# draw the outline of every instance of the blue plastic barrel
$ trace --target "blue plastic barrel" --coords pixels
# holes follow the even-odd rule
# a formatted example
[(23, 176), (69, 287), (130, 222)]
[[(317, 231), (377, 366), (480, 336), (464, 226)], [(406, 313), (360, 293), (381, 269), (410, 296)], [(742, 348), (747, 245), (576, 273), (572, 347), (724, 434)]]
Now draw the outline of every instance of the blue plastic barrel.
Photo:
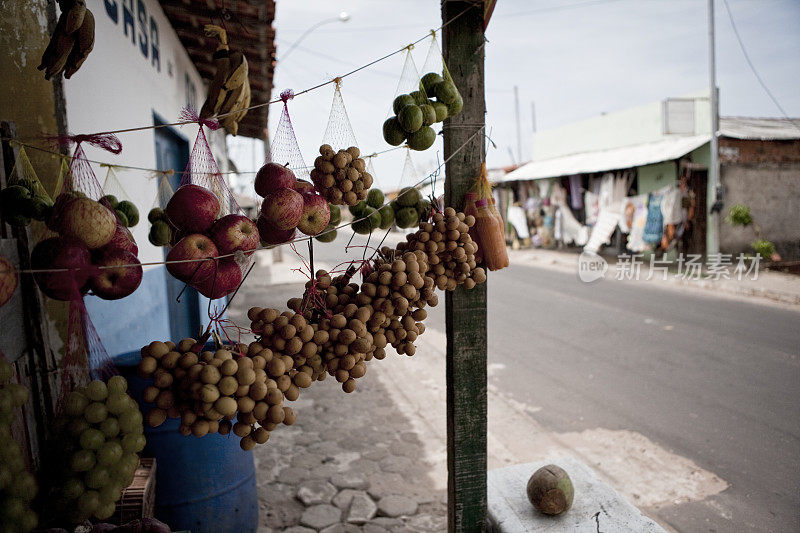
[[(258, 505), (253, 454), (240, 449), (238, 436), (210, 434), (200, 438), (181, 435), (178, 431), (180, 420), (168, 419), (158, 428), (145, 427), (146, 446), (142, 456), (156, 457), (156, 484), (155, 517), (169, 525), (174, 530), (189, 530), (193, 533), (254, 532), (258, 529)], [(141, 357), (137, 351), (116, 356), (114, 361), (121, 374), (128, 380), (130, 394), (139, 402), (144, 414), (154, 405), (142, 402), (142, 392), (153, 380), (137, 377), (136, 369)]]

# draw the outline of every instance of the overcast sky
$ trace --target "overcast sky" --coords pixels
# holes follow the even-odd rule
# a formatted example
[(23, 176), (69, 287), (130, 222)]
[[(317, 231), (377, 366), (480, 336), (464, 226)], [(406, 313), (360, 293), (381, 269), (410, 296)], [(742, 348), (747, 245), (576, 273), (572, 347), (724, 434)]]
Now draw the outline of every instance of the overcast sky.
[[(487, 32), (485, 75), (488, 129), (498, 147), (487, 152), (488, 166), (508, 165), (517, 146), (513, 86), (519, 86), (522, 134), (522, 160), (530, 159), (533, 103), (539, 131), (609, 112), (699, 91), (708, 87), (707, 0), (499, 0)], [(442, 24), (438, 0), (377, 1), (373, 0), (277, 0), (275, 27), (278, 60), (274, 96), (287, 87), (298, 91), (327, 80), (403, 46)], [(800, 0), (727, 0), (745, 46), (762, 78), (789, 116), (800, 117)], [(381, 137), (381, 125), (388, 115), (403, 65), (402, 53), (344, 79), (342, 93), (363, 154), (390, 148)], [(782, 116), (747, 66), (733, 32), (723, 0), (716, 0), (717, 73), (722, 116)], [(313, 164), (327, 124), (334, 87), (330, 85), (291, 100), (289, 108), (306, 164)], [(375, 158), (376, 185), (387, 190), (409, 184), (410, 176), (403, 177), (404, 149)], [(243, 172), (262, 158), (261, 147), (247, 140), (231, 146), (231, 155)], [(411, 152), (421, 178), (441, 156), (440, 140), (427, 152)], [(325, 23), (303, 39), (284, 62), (280, 60), (290, 46), (314, 23), (337, 17), (341, 10), (350, 14), (350, 21)], [(421, 69), (430, 41), (424, 41), (414, 48), (414, 59)], [(270, 133), (274, 133), (280, 113), (280, 105), (270, 107)]]

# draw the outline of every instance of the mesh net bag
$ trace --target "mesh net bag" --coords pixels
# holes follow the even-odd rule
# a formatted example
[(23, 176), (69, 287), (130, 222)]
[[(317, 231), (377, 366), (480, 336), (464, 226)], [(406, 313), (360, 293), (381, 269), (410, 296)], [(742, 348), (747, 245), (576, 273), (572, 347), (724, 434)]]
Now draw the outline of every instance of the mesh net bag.
[(436, 140), (436, 134), (431, 125), (437, 122), (436, 106), (427, 93), (421, 79), (412, 55), (412, 46), (409, 46), (405, 56), (403, 70), (396, 90), (389, 117), (384, 121), (383, 128), (384, 141), (393, 146), (398, 146), (406, 142), (410, 149), (421, 151), (430, 148)]
[(451, 76), (443, 57), (439, 43), (436, 36), (436, 32), (432, 30), (429, 49), (421, 71), (421, 87), (431, 100), (437, 112), (437, 122), (442, 122), (445, 118), (454, 116), (461, 112), (463, 105), (463, 100)]
[(366, 163), (362, 157), (346, 110), (341, 92), (341, 80), (337, 79), (328, 123), (319, 151), (320, 155), (315, 159), (311, 177), (317, 190), (332, 204), (353, 206), (365, 199), (373, 183), (373, 176), (367, 171)]
[(294, 97), (293, 93), (290, 88), (281, 93), (281, 98), (283, 102), (283, 108), (269, 151), (267, 161), (286, 166), (291, 169), (297, 178), (302, 179), (309, 179), (309, 170), (306, 166), (298, 143), (296, 138), (288, 108), (288, 101)]
[[(232, 192), (223, 178), (213, 155), (204, 130), (206, 126), (213, 130), (220, 126), (216, 121), (201, 119), (193, 109), (185, 108), (180, 116), (183, 120), (197, 122), (199, 127), (197, 136), (179, 186), (172, 195), (163, 212), (164, 220), (172, 230), (169, 241), (172, 247), (166, 258), (167, 262), (166, 269), (176, 278), (186, 283), (211, 300), (223, 297), (235, 291), (243, 280), (244, 273), (252, 260), (252, 255), (258, 246), (258, 232), (255, 224), (244, 216)], [(231, 237), (232, 228), (241, 230), (245, 238)], [(152, 231), (157, 225), (153, 222)]]
[(53, 201), (42, 185), (29, 159), (24, 147), (20, 145), (18, 154), (6, 188), (0, 191), (0, 206), (2, 206), (4, 221), (14, 226), (23, 227), (28, 225), (34, 220), (42, 222), (46, 219), (53, 205)]
[(125, 190), (117, 177), (114, 165), (102, 164), (101, 166), (107, 167), (106, 177), (102, 188), (104, 195), (101, 201), (108, 204), (115, 212), (121, 224), (128, 228), (136, 226), (139, 222), (140, 216), (139, 211)]

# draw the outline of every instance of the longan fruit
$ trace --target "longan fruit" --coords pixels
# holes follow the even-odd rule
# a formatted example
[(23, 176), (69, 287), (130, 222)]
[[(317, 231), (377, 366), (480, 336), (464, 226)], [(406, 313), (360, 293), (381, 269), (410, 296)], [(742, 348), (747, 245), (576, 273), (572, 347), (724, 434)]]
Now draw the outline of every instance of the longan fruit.
[(239, 385), (250, 385), (254, 383), (256, 378), (255, 371), (251, 368), (246, 367), (248, 366), (240, 366), (236, 373), (236, 377)]
[(291, 385), (291, 379), (288, 374), (284, 374), (277, 378), (276, 382), (278, 386), (278, 390), (284, 393), (288, 390)]
[(217, 387), (221, 395), (228, 396), (235, 394), (239, 386), (238, 382), (234, 376), (225, 376), (218, 382)]
[[(171, 349), (165, 342), (157, 341), (152, 341), (146, 348), (147, 355), (156, 359), (159, 359), (168, 353)], [(145, 350), (143, 347), (143, 351)], [(145, 355), (144, 353), (141, 355)]]
[(191, 427), (191, 433), (196, 437), (202, 437), (208, 434), (209, 430), (209, 422), (204, 419), (197, 419)]
[(236, 401), (238, 408), (238, 412), (243, 413), (248, 413), (252, 412), (255, 406), (255, 401), (248, 396), (238, 398)]
[(180, 341), (176, 346), (176, 351), (183, 353), (189, 352), (194, 346), (197, 342), (194, 338), (185, 338)]
[(240, 422), (236, 422), (238, 423), (233, 424), (232, 430), (235, 435), (243, 438), (251, 433), (251, 425)]
[(234, 394), (237, 398), (240, 397), (248, 396), (249, 392), (249, 385), (242, 385), (240, 384), (237, 388)]
[(214, 353), (209, 351), (203, 351), (200, 355), (200, 361), (207, 363), (208, 363), (214, 359)]
[(269, 375), (274, 377), (278, 377), (282, 375), (286, 372), (286, 367), (282, 359), (278, 357), (275, 357), (268, 363), (266, 368)]
[(214, 409), (219, 412), (223, 416), (228, 416), (233, 414), (237, 412), (237, 401), (230, 397), (226, 396), (222, 396), (214, 402)]
[(345, 393), (349, 393), (353, 392), (356, 388), (356, 383), (354, 379), (350, 378), (348, 379), (342, 383), (342, 388)]
[(268, 410), (267, 415), (265, 419), (272, 423), (278, 424), (284, 421), (285, 416), (285, 412), (282, 406), (278, 405), (274, 405)]
[(204, 366), (200, 374), (200, 378), (203, 383), (210, 384), (216, 384), (220, 381), (221, 377), (219, 370), (214, 365), (209, 364)]
[(267, 415), (268, 410), (270, 406), (266, 402), (260, 401), (255, 404), (252, 412), (253, 416), (259, 421), (264, 420)]
[(208, 403), (212, 403), (216, 401), (220, 396), (220, 391), (216, 385), (210, 384), (205, 384), (200, 391), (200, 398), (203, 402)]
[(275, 405), (282, 403), (284, 396), (280, 390), (276, 389), (269, 389), (266, 398), (266, 403), (270, 405), (270, 406)]
[(361, 361), (354, 366), (350, 371), (350, 378), (360, 378), (364, 376), (366, 372), (367, 368), (365, 362)]
[(174, 383), (173, 375), (166, 371), (162, 369), (157, 369), (153, 374), (153, 380), (154, 386), (160, 389), (164, 389), (169, 387)]
[(312, 382), (311, 376), (304, 372), (298, 372), (294, 377), (293, 381), (294, 385), (300, 388), (306, 388), (310, 386)]
[(161, 408), (156, 407), (150, 410), (147, 415), (147, 424), (151, 427), (158, 427), (166, 420), (167, 416), (166, 410)]

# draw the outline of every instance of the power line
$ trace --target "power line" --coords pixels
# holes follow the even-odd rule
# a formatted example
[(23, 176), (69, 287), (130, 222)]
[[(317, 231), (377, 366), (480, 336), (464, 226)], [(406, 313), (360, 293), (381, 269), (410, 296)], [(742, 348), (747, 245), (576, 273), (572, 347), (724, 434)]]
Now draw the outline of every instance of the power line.
[(748, 53), (741, 37), (739, 33), (731, 10), (727, 0), (723, 0), (726, 10), (728, 14), (733, 31), (745, 59), (749, 67), (757, 80), (763, 89), (781, 113), (786, 120), (800, 131), (800, 126), (793, 120), (792, 120), (773, 94), (759, 74)]

